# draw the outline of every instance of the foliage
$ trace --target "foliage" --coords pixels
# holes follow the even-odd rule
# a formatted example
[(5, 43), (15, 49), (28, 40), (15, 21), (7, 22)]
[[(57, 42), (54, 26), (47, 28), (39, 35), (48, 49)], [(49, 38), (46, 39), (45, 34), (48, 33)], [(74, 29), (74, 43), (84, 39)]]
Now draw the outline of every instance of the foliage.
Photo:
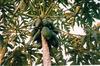
[[(0, 32), (2, 32), (2, 35), (0, 35), (0, 51), (2, 50), (3, 56), (3, 58), (2, 65), (5, 66), (21, 66), (29, 66), (27, 65), (31, 66), (33, 61), (36, 65), (43, 63), (42, 62), (41, 43), (41, 33), (44, 35), (50, 45), (49, 47), (50, 51), (51, 58), (53, 59), (52, 62), (53, 65), (62, 65), (67, 64), (67, 62), (73, 61), (72, 64), (100, 64), (100, 32), (99, 30), (100, 26), (96, 27), (92, 27), (92, 24), (94, 20), (94, 18), (100, 19), (100, 3), (97, 3), (93, 0), (75, 0), (75, 2), (70, 2), (67, 0), (0, 0)], [(70, 26), (73, 27), (75, 23), (82, 26), (82, 27), (86, 33), (86, 35), (84, 36), (79, 35), (77, 36), (69, 33), (70, 29), (69, 31)], [(59, 4), (62, 4), (67, 10), (68, 11), (64, 11), (60, 8)], [(71, 57), (69, 60), (64, 58), (64, 54), (63, 54), (64, 52), (66, 57), (68, 54), (72, 56)], [(67, 33), (63, 31), (63, 30), (67, 31)], [(27, 41), (28, 39), (28, 43)]]

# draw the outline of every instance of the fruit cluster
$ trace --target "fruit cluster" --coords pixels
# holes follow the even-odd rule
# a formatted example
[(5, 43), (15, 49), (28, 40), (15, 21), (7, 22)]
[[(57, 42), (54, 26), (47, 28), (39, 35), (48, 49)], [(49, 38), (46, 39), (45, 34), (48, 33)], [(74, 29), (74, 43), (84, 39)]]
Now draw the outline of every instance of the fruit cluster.
[(33, 41), (37, 41), (40, 45), (41, 43), (41, 36), (42, 34), (47, 41), (49, 45), (49, 47), (50, 49), (52, 45), (54, 47), (57, 48), (58, 46), (58, 40), (57, 36), (58, 32), (57, 28), (53, 25), (53, 23), (48, 20), (41, 20), (39, 17), (34, 23), (34, 27), (32, 31)]

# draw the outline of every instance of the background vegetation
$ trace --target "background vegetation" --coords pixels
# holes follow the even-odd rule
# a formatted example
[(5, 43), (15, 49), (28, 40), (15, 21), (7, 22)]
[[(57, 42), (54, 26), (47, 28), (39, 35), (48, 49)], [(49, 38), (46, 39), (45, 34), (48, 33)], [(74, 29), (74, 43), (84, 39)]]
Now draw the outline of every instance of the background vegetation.
[[(83, 64), (100, 64), (100, 34), (99, 27), (100, 29), (100, 24), (93, 26), (92, 25), (94, 21), (94, 18), (99, 19), (100, 19), (100, 3), (96, 2), (93, 0), (48, 0), (0, 0), (0, 33), (1, 31), (0, 38), (0, 64), (3, 66), (32, 66), (32, 62), (33, 63), (36, 65), (41, 64), (44, 58), (42, 58), (44, 53), (41, 52), (43, 45), (42, 46), (43, 39), (42, 41), (41, 35), (44, 37), (48, 45), (51, 58), (51, 64), (54, 65), (65, 65), (69, 62), (73, 62), (70, 64), (78, 65)], [(80, 35), (70, 34), (70, 27), (74, 27), (75, 23), (76, 23), (83, 28), (86, 34), (87, 35)], [(64, 6), (66, 9), (66, 11), (62, 11), (64, 10), (60, 8), (60, 4)], [(65, 58), (66, 56), (70, 56), (70, 58)]]

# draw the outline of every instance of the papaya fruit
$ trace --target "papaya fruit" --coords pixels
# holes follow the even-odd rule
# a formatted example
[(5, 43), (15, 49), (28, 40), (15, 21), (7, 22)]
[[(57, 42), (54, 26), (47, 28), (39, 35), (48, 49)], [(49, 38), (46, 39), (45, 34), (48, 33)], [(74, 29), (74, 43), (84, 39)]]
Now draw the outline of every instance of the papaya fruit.
[(51, 30), (55, 29), (54, 28), (53, 23), (48, 21), (43, 21), (43, 26), (46, 27), (47, 27)]
[(47, 27), (51, 30), (57, 34), (58, 34), (59, 31), (58, 30), (53, 24), (52, 22), (47, 21), (43, 21), (43, 26), (46, 27)]
[(41, 33), (44, 37), (45, 38), (48, 40), (50, 40), (52, 36), (52, 31), (47, 27), (43, 27), (41, 31)]
[(39, 18), (37, 18), (34, 24), (35, 27), (39, 28), (42, 24), (42, 20)]
[(41, 33), (46, 39), (48, 41), (49, 49), (51, 49), (51, 45), (52, 46), (56, 48), (58, 47), (59, 42), (57, 36), (55, 35), (58, 35), (47, 27), (43, 27)]

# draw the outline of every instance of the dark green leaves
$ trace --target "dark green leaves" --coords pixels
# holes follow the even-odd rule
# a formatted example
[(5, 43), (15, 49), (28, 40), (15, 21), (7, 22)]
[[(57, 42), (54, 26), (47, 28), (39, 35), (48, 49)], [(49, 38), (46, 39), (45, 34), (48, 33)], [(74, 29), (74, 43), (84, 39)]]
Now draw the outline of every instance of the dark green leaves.
[(4, 39), (3, 35), (0, 34), (0, 43), (3, 43)]
[(64, 4), (68, 5), (68, 0), (58, 0), (58, 2)]

